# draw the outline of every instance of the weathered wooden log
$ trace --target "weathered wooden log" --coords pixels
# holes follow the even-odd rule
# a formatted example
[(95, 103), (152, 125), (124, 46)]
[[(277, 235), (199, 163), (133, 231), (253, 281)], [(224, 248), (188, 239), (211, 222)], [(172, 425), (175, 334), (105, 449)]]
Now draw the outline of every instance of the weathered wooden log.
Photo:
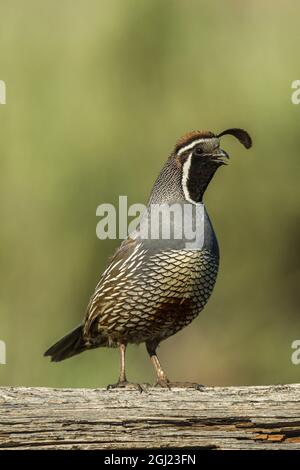
[(170, 390), (151, 388), (141, 393), (134, 390), (76, 389), (23, 388), (0, 387), (0, 449), (126, 449), (149, 448), (250, 449), (300, 449), (300, 384), (247, 387), (205, 387), (202, 391), (178, 388)]

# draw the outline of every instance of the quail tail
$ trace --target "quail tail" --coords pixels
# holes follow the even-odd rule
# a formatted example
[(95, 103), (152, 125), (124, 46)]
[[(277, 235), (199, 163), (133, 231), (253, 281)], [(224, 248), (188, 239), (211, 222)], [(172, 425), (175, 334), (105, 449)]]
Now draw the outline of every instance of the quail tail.
[(44, 354), (44, 356), (51, 356), (51, 361), (58, 362), (71, 357), (80, 353), (86, 349), (83, 339), (82, 334), (82, 325), (80, 325), (62, 338), (47, 350)]

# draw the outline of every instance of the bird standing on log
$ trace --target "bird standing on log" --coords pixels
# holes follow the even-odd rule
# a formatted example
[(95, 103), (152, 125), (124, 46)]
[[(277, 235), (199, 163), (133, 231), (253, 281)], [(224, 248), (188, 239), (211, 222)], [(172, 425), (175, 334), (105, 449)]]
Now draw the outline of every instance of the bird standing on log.
[[(144, 343), (155, 368), (157, 376), (156, 384), (166, 388), (176, 384), (169, 381), (159, 361), (156, 350), (161, 341), (173, 335), (191, 322), (204, 307), (213, 290), (217, 275), (219, 263), (219, 250), (217, 240), (210, 220), (203, 203), (203, 197), (206, 189), (218, 168), (229, 158), (227, 153), (220, 148), (220, 138), (227, 134), (233, 135), (247, 148), (251, 148), (252, 142), (248, 133), (244, 129), (233, 128), (228, 129), (217, 135), (209, 131), (192, 131), (178, 140), (170, 156), (161, 171), (153, 187), (146, 210), (137, 229), (120, 245), (100, 279), (90, 300), (82, 324), (61, 339), (46, 351), (45, 356), (51, 356), (52, 361), (61, 361), (89, 349), (101, 347), (119, 347), (120, 355), (120, 373), (118, 382), (108, 387), (140, 386), (128, 382), (125, 373), (125, 350), (129, 343)], [(157, 220), (157, 212), (151, 211), (154, 207), (172, 209), (174, 217), (161, 217)], [(195, 234), (195, 239), (191, 241), (190, 234)], [(154, 237), (150, 235), (154, 232), (159, 235)]]

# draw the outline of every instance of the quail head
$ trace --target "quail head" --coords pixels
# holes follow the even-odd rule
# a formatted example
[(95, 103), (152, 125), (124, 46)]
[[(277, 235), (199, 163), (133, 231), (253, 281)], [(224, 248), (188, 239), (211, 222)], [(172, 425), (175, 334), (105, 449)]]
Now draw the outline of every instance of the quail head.
[[(250, 148), (252, 144), (250, 136), (244, 129), (231, 128), (217, 135), (208, 131), (193, 131), (179, 139), (154, 184), (145, 213), (142, 217), (139, 225), (119, 247), (102, 275), (90, 300), (82, 324), (61, 339), (46, 351), (45, 356), (51, 356), (51, 361), (60, 361), (92, 348), (105, 347), (119, 347), (120, 355), (120, 373), (118, 382), (112, 386), (124, 387), (131, 385), (126, 379), (125, 368), (125, 351), (128, 343), (144, 343), (155, 368), (157, 377), (156, 384), (166, 387), (171, 385), (157, 357), (156, 350), (161, 341), (173, 335), (191, 322), (204, 307), (213, 290), (217, 275), (219, 263), (219, 250), (217, 240), (210, 220), (203, 203), (203, 196), (208, 185), (218, 168), (226, 163), (229, 155), (220, 148), (220, 138), (228, 133), (237, 138), (246, 148)], [(166, 211), (161, 217), (162, 210), (169, 209), (170, 216), (166, 217)]]

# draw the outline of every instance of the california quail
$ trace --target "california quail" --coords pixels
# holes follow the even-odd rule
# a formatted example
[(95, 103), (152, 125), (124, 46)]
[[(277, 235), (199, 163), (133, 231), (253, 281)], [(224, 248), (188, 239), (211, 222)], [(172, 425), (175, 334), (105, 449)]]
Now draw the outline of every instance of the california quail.
[[(226, 134), (234, 135), (246, 148), (250, 148), (252, 144), (249, 134), (241, 129), (234, 128), (226, 130), (218, 135), (208, 131), (193, 131), (180, 138), (154, 184), (146, 210), (137, 229), (120, 245), (102, 276), (91, 298), (82, 324), (64, 337), (46, 351), (45, 356), (51, 356), (51, 361), (61, 361), (88, 349), (100, 347), (120, 347), (120, 373), (119, 380), (115, 386), (128, 386), (125, 373), (125, 350), (128, 343), (145, 343), (157, 374), (157, 384), (168, 387), (170, 383), (161, 366), (156, 353), (156, 349), (160, 342), (174, 334), (190, 323), (202, 310), (211, 294), (216, 280), (219, 262), (219, 252), (217, 240), (211, 223), (202, 201), (206, 189), (214, 174), (228, 156), (220, 147), (220, 137)], [(154, 220), (152, 208), (170, 208), (175, 206), (181, 210), (181, 218), (169, 217), (166, 225), (164, 216)], [(163, 236), (161, 231), (166, 228), (170, 229), (168, 236)], [(195, 233), (195, 239), (192, 244), (188, 233)], [(153, 237), (153, 228), (158, 229), (158, 236)], [(181, 222), (183, 227), (178, 237), (178, 226)], [(189, 209), (187, 217), (185, 209)]]

